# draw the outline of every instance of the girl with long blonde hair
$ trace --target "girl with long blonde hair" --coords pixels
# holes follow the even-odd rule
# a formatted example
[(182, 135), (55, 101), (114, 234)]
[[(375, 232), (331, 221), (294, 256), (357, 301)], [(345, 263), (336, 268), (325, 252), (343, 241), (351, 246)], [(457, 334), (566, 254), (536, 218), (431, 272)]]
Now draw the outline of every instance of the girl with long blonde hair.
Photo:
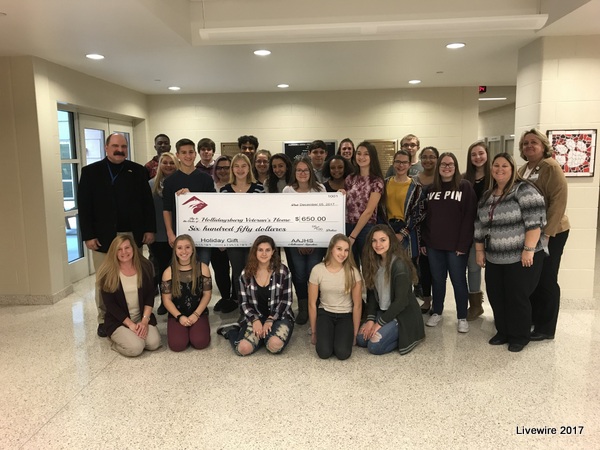
[[(362, 285), (360, 273), (356, 267), (352, 253), (350, 239), (343, 234), (336, 234), (331, 239), (323, 262), (316, 265), (311, 271), (308, 288), (309, 315), (311, 330), (311, 342), (315, 345), (318, 356), (323, 359), (327, 359), (334, 354), (339, 360), (345, 360), (351, 356), (353, 346), (356, 342), (356, 337), (359, 329), (362, 310)], [(320, 303), (317, 308), (317, 300), (320, 293)]]
[(151, 263), (140, 254), (133, 237), (122, 233), (114, 238), (103, 262), (97, 270), (97, 283), (106, 311), (104, 326), (107, 334), (113, 343), (112, 348), (123, 355), (132, 357), (140, 354), (145, 350), (154, 350), (160, 347), (161, 343), (160, 335), (156, 327), (156, 319), (152, 313), (155, 287), (153, 281), (153, 271)]
[(169, 348), (174, 351), (184, 351), (190, 343), (196, 349), (206, 348), (210, 342), (210, 328), (208, 318), (208, 306), (212, 293), (212, 282), (209, 267), (205, 264), (197, 261), (195, 244), (190, 235), (183, 234), (175, 239), (171, 266), (166, 269), (163, 275), (161, 286), (162, 300), (169, 314), (167, 326), (167, 335)]

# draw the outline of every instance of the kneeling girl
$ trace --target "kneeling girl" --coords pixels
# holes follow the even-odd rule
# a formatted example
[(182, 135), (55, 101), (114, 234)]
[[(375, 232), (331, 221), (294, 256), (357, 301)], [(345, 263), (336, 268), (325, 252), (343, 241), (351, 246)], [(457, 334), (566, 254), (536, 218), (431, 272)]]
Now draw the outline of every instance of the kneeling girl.
[[(362, 309), (362, 286), (360, 274), (356, 267), (350, 248), (350, 239), (343, 234), (336, 234), (330, 241), (324, 261), (316, 265), (311, 272), (308, 287), (309, 315), (311, 329), (312, 333), (311, 340), (316, 346), (317, 355), (323, 359), (328, 359), (333, 353), (340, 360), (350, 358), (359, 328)], [(317, 308), (317, 300), (320, 292), (320, 303)]]
[(185, 350), (190, 343), (195, 349), (205, 349), (210, 343), (210, 330), (207, 307), (210, 301), (212, 292), (212, 282), (208, 266), (196, 260), (196, 249), (193, 239), (188, 235), (180, 235), (175, 239), (173, 247), (173, 256), (171, 266), (167, 268), (163, 274), (161, 286), (162, 301), (169, 314), (167, 325), (167, 331), (168, 345), (171, 350), (177, 352)]
[(272, 238), (262, 234), (254, 242), (250, 250), (247, 263), (239, 278), (240, 296), (240, 304), (243, 315), (242, 323), (220, 327), (216, 332), (230, 341), (236, 353), (241, 356), (248, 356), (264, 345), (270, 353), (275, 354), (282, 352), (290, 340), (294, 325), (294, 316), (291, 308), (292, 302), (291, 276), (288, 267), (281, 263), (278, 251)]
[(410, 353), (424, 338), (424, 326), (420, 308), (411, 286), (416, 283), (417, 277), (415, 269), (410, 259), (402, 249), (392, 229), (387, 225), (378, 224), (372, 228), (367, 238), (362, 260), (364, 281), (367, 288), (367, 319), (358, 332), (357, 345), (368, 348), (371, 354), (384, 354), (396, 349), (402, 354)]

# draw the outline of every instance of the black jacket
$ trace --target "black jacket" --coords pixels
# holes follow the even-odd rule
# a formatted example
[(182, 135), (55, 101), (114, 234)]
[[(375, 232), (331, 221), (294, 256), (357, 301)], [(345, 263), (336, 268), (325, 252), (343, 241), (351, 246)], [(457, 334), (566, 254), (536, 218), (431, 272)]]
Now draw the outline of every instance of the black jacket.
[[(78, 189), (78, 202), (81, 233), (84, 241), (96, 238), (100, 241), (101, 246), (98, 251), (106, 253), (117, 232), (126, 231), (132, 232), (137, 245), (141, 248), (144, 232), (156, 232), (156, 226), (153, 200), (147, 177), (147, 171), (143, 166), (127, 160), (122, 163), (123, 167), (112, 184), (107, 158), (82, 168), (81, 178)], [(126, 219), (130, 229), (118, 229), (118, 216)]]

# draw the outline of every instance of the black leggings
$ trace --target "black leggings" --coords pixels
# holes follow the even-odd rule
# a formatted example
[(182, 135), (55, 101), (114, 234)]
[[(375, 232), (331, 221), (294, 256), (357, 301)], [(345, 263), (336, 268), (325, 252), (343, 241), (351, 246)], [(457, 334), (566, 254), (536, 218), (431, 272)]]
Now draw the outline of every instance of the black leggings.
[(319, 307), (317, 315), (316, 333), (317, 337), (316, 350), (319, 357), (326, 360), (334, 354), (340, 360), (348, 359), (351, 355), (352, 351), (354, 336), (354, 326), (352, 317), (352, 313), (331, 313)]

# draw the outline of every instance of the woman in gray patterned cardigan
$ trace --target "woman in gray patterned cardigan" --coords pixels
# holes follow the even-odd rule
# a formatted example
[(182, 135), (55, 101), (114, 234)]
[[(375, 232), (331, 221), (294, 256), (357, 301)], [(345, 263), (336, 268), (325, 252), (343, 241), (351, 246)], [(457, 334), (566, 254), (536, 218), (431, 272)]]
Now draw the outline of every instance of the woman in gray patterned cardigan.
[(492, 163), (492, 188), (484, 194), (479, 204), (475, 225), (475, 239), (477, 263), (482, 267), (486, 266), (485, 277), (487, 294), (493, 310), (497, 334), (488, 341), (492, 345), (509, 344), (508, 349), (512, 352), (520, 352), (530, 341), (531, 315), (531, 306), (529, 297), (536, 287), (541, 273), (544, 255), (544, 245), (541, 239), (541, 232), (546, 223), (546, 215), (544, 199), (535, 186), (519, 177), (512, 156), (506, 153), (502, 153), (495, 156)]

